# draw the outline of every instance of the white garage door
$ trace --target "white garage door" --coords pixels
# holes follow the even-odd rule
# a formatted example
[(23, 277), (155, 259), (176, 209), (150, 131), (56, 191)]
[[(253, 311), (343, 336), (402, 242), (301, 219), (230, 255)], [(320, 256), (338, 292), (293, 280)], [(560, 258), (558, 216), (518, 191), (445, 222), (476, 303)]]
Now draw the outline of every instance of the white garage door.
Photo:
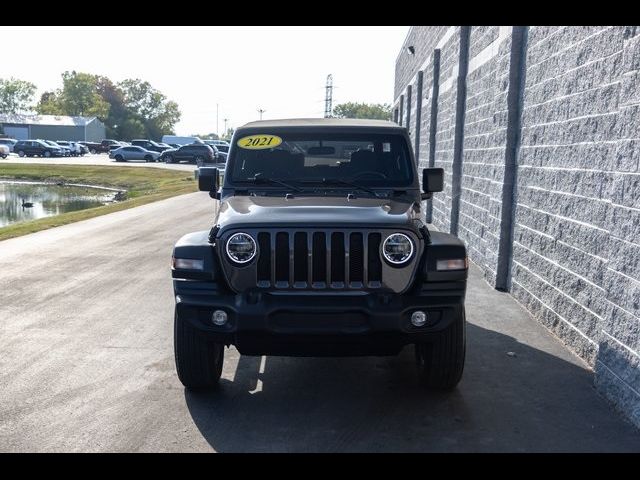
[(5, 135), (15, 138), (19, 140), (25, 140), (29, 138), (29, 128), (20, 126), (5, 126), (4, 131)]

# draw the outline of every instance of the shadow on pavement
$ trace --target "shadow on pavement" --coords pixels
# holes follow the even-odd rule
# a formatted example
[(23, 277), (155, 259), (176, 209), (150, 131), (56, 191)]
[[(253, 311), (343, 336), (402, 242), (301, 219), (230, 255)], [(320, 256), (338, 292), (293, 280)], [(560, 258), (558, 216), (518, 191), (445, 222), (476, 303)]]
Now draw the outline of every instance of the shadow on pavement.
[(261, 358), (240, 356), (233, 381), (223, 379), (216, 392), (194, 393), (185, 390), (186, 403), (195, 423), (204, 437), (216, 451), (312, 451), (316, 452), (361, 451), (640, 451), (640, 434), (614, 413), (592, 387), (592, 373), (582, 367), (518, 342), (509, 336), (468, 324), (467, 360), (463, 379), (454, 392), (436, 393), (423, 390), (418, 384), (412, 347), (408, 347), (397, 357), (335, 358), (303, 358), (265, 357), (264, 373), (260, 373)]

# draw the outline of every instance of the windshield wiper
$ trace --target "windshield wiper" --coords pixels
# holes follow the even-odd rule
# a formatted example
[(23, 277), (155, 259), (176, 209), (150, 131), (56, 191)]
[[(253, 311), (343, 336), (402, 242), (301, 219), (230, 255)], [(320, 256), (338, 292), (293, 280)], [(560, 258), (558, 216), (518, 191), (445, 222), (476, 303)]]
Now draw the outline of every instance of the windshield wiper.
[(349, 186), (372, 194), (378, 197), (378, 192), (375, 191), (367, 187), (351, 182), (335, 178), (323, 178), (322, 180), (304, 181), (301, 183), (319, 183), (323, 185), (340, 185)]
[(255, 184), (277, 184), (285, 187), (293, 191), (302, 192), (303, 190), (295, 186), (280, 180), (261, 176), (258, 174), (252, 179), (248, 179), (246, 180)]

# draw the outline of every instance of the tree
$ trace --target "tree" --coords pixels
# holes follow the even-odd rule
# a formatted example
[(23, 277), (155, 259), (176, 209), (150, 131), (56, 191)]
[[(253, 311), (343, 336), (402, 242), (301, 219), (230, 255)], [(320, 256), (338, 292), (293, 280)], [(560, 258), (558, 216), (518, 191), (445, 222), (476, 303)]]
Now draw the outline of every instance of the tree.
[(236, 130), (232, 128), (230, 126), (222, 137), (223, 140), (230, 141), (235, 131)]
[(370, 119), (391, 120), (391, 106), (387, 104), (371, 104), (351, 102), (336, 105), (333, 110), (334, 116), (338, 118), (349, 118)]
[(71, 71), (73, 72), (66, 71), (62, 74), (63, 84), (63, 88), (54, 92), (46, 92), (41, 98), (41, 100), (37, 107), (37, 111), (42, 114), (51, 114), (77, 116), (95, 116), (104, 122), (109, 113), (110, 104), (104, 100), (98, 92), (97, 87), (100, 76), (79, 72)]
[(148, 137), (154, 139), (159, 140), (164, 134), (174, 134), (173, 129), (176, 123), (180, 120), (181, 114), (178, 106), (176, 102), (168, 100), (166, 96), (159, 91), (152, 87), (150, 83), (139, 79), (127, 79), (117, 84), (118, 88), (122, 91), (125, 105), (131, 115), (137, 118), (144, 124)]
[(206, 140), (218, 140), (219, 138), (219, 136), (215, 133), (209, 133), (205, 134), (193, 134), (190, 136), (201, 138), (199, 139)]
[(12, 77), (7, 80), (0, 78), (0, 113), (11, 114), (23, 113), (31, 110), (32, 105), (36, 89), (35, 85), (27, 81), (16, 79)]

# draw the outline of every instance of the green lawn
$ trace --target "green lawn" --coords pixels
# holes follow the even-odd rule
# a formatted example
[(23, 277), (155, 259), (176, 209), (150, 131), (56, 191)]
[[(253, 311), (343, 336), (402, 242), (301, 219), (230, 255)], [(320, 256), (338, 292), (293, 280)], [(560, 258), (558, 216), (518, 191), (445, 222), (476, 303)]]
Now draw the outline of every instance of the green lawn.
[(197, 185), (192, 172), (145, 167), (62, 165), (44, 165), (34, 164), (30, 165), (5, 163), (0, 163), (0, 180), (21, 180), (76, 183), (117, 188), (127, 191), (127, 200), (107, 205), (11, 225), (0, 228), (0, 240), (6, 239), (126, 209), (138, 206), (174, 196), (197, 191)]

